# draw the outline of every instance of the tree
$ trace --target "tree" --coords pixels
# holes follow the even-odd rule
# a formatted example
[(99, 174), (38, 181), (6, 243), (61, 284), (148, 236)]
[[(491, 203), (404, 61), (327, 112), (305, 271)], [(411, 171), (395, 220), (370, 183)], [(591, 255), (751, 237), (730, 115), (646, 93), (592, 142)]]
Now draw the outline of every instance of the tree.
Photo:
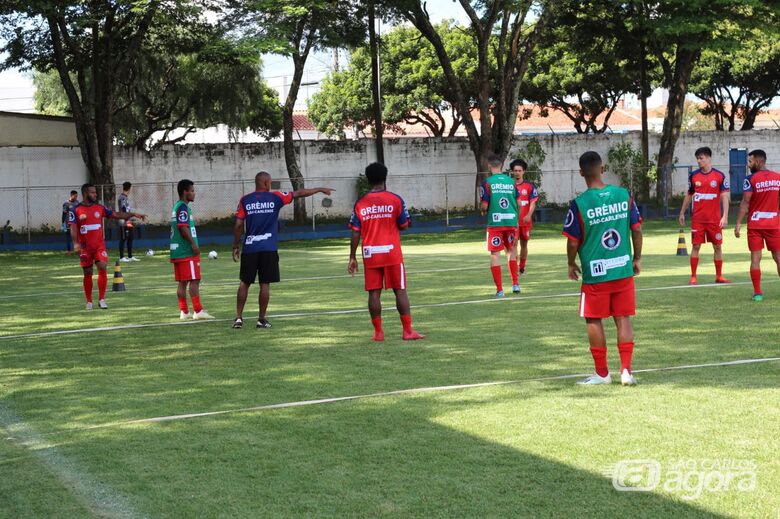
[(691, 92), (707, 103), (703, 114), (715, 117), (715, 129), (733, 131), (737, 129), (737, 120), (743, 121), (740, 130), (753, 130), (756, 118), (780, 93), (780, 43), (775, 36), (762, 28), (755, 28), (743, 37), (738, 47), (727, 53), (710, 50), (703, 51), (700, 61), (693, 73)]
[[(287, 95), (282, 107), (284, 156), (288, 175), (295, 190), (304, 188), (304, 179), (297, 162), (295, 144), (293, 138), (293, 114), (307, 59), (313, 50), (354, 45), (363, 41), (366, 29), (360, 4), (346, 0), (228, 0), (232, 10), (229, 19), (235, 29), (254, 39), (257, 45), (265, 51), (289, 57), (293, 63), (294, 71)], [(306, 219), (306, 207), (304, 198), (297, 198), (294, 203), (294, 221), (302, 224)]]

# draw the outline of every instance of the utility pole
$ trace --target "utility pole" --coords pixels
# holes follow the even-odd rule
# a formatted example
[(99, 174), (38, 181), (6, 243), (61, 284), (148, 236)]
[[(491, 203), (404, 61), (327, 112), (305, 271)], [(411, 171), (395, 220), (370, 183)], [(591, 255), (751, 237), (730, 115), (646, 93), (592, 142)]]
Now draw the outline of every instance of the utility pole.
[(371, 83), (373, 102), (374, 121), (376, 145), (377, 162), (384, 164), (383, 136), (382, 117), (380, 90), (380, 78), (378, 48), (379, 42), (379, 36), (377, 33), (375, 23), (375, 6), (373, 0), (369, 0), (368, 7), (368, 21), (370, 50), (372, 70), (372, 79)]

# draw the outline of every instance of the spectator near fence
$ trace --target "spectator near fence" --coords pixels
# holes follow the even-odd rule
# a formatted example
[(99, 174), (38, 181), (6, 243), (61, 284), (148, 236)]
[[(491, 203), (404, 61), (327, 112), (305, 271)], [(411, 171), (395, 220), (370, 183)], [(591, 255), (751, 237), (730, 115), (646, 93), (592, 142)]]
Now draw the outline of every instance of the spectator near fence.
[(66, 253), (71, 255), (73, 248), (73, 244), (71, 234), (68, 226), (69, 216), (74, 207), (78, 204), (77, 198), (79, 193), (75, 190), (71, 190), (69, 198), (62, 204), (61, 227), (61, 232), (65, 233), (66, 241)]
[[(133, 256), (133, 251), (134, 225), (131, 218), (126, 220), (119, 220), (119, 249), (120, 261), (124, 262), (135, 261), (141, 261)], [(118, 198), (118, 205), (119, 211), (128, 213), (132, 211), (129, 195), (133, 185), (129, 182), (123, 182), (123, 191)], [(124, 255), (125, 243), (127, 246), (127, 256)]]

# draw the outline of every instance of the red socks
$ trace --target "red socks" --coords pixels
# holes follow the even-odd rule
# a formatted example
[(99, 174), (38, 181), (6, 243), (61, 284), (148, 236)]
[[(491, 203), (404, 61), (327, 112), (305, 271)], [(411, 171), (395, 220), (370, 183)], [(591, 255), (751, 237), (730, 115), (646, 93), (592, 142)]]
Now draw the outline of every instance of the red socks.
[(750, 276), (753, 284), (754, 294), (762, 294), (761, 287), (761, 269), (754, 269), (750, 268)]
[(594, 362), (596, 374), (602, 377), (608, 376), (609, 372), (607, 362), (607, 350), (606, 346), (596, 347), (591, 346), (590, 349)]
[(513, 285), (519, 284), (518, 279), (518, 264), (517, 260), (508, 260), (508, 266), (512, 280)]
[(692, 277), (696, 277), (699, 260), (699, 259), (700, 258), (691, 256), (690, 259), (691, 275)]
[(520, 270), (524, 270), (526, 266), (526, 262), (527, 258), (520, 258), (519, 264), (519, 268)]
[(412, 326), (412, 318), (410, 314), (408, 315), (400, 315), (400, 319), (402, 324), (403, 332), (405, 333), (409, 333), (413, 331)]
[[(382, 326), (382, 316), (372, 317), (371, 321), (374, 329), (374, 334), (372, 338), (373, 341), (384, 341), (384, 336)], [(402, 317), (402, 324), (403, 322), (403, 315)]]
[(500, 266), (491, 266), (491, 272), (497, 291), (503, 291), (502, 280), (502, 275)]
[(634, 342), (629, 342), (627, 343), (619, 343), (618, 348), (621, 364), (621, 374), (623, 370), (628, 370), (630, 374), (632, 371), (631, 367), (631, 363), (634, 346)]
[(107, 271), (103, 270), (98, 272), (98, 279), (99, 299), (101, 300), (105, 299), (105, 295), (107, 286)]
[[(200, 297), (198, 296), (192, 296), (191, 298), (194, 312), (196, 313), (200, 312), (203, 308), (200, 301)], [(186, 306), (186, 302), (185, 300), (185, 304)]]
[(722, 271), (723, 261), (721, 260), (714, 260), (716, 274), (716, 278), (721, 278), (722, 276)]
[(178, 301), (179, 308), (182, 312), (189, 313), (189, 311), (186, 297), (184, 298), (179, 298)]
[(93, 278), (91, 274), (84, 274), (83, 281), (83, 287), (87, 302), (90, 303), (92, 302)]

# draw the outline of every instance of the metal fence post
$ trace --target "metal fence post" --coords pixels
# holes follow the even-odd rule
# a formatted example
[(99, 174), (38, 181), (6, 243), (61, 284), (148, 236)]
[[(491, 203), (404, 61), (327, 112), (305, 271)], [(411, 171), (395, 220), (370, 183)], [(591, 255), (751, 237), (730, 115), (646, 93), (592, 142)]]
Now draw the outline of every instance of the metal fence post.
[(449, 227), (449, 211), (448, 188), (448, 177), (445, 173), (444, 177), (445, 207), (445, 227)]
[(25, 209), (26, 217), (27, 239), (27, 243), (30, 244), (31, 242), (31, 226), (30, 217), (31, 219), (30, 210), (30, 190), (29, 185), (26, 189), (26, 196)]
[(315, 202), (315, 198), (313, 195), (311, 198), (311, 208), (312, 216), (311, 214), (312, 222), (312, 231), (316, 233), (316, 217)]

